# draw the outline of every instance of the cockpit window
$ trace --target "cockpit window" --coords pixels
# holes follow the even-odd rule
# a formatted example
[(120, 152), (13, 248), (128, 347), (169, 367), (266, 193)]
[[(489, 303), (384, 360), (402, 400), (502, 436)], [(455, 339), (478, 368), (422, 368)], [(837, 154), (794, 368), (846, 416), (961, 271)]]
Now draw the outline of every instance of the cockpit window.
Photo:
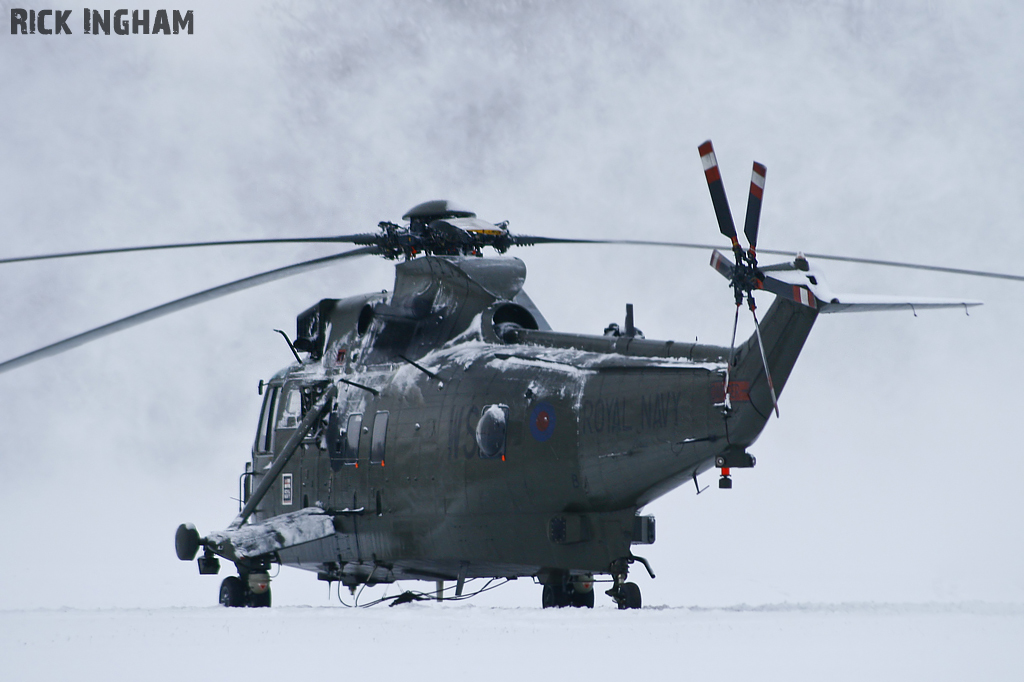
[(272, 420), (276, 405), (276, 401), (279, 391), (279, 387), (275, 387), (267, 391), (265, 396), (258, 428), (255, 446), (256, 452), (271, 452), (273, 444), (273, 429), (271, 428)]
[(295, 428), (298, 424), (301, 418), (302, 406), (302, 397), (299, 388), (291, 388), (285, 395), (283, 402), (280, 416), (276, 428), (281, 429), (286, 429)]

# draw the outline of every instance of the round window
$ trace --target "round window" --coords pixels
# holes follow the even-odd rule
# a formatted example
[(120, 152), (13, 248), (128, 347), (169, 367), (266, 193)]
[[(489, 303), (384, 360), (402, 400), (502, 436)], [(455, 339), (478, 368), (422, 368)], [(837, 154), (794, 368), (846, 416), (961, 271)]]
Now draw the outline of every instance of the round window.
[(504, 455), (507, 425), (507, 407), (500, 405), (491, 405), (485, 407), (478, 422), (475, 434), (477, 444), (484, 458), (495, 458)]

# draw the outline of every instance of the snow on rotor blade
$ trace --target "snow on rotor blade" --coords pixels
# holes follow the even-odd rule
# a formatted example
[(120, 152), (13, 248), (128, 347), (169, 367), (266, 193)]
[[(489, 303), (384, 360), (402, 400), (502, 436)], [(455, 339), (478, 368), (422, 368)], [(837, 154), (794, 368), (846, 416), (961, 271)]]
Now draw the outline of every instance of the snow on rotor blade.
[(793, 301), (810, 308), (818, 308), (818, 300), (808, 287), (790, 283), (767, 275), (763, 280), (760, 280), (760, 288), (782, 298)]

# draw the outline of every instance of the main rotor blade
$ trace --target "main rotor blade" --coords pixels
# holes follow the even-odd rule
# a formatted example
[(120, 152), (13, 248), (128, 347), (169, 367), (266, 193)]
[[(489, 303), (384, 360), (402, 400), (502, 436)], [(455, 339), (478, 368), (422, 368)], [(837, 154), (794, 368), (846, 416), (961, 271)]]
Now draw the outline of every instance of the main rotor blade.
[(712, 142), (708, 139), (698, 148), (721, 233), (731, 240), (734, 249), (739, 247), (736, 230), (725, 192)]
[(744, 233), (748, 241), (750, 254), (755, 255), (764, 186), (766, 177), (766, 166), (754, 161), (744, 225)]
[[(772, 249), (759, 249), (758, 253), (792, 257), (802, 255), (808, 258), (832, 261), (921, 270), (953, 274), (1019, 281), (1024, 281), (1024, 275), (1020, 275), (906, 262), (884, 260)], [(609, 240), (597, 239), (553, 238), (522, 235), (512, 235), (514, 245), (525, 246), (544, 244), (611, 244), (637, 246), (659, 246), (664, 247), (713, 250), (720, 246), (706, 244), (637, 240)]]
[(520, 246), (529, 246), (545, 244), (611, 244), (645, 246), (654, 246), (675, 247), (695, 249), (718, 249), (720, 245), (693, 243), (614, 239), (561, 238), (526, 235), (510, 235), (513, 245)]
[[(932, 265), (864, 258), (840, 256), (803, 252), (802, 255), (808, 258), (844, 262), (930, 271), (962, 275), (1002, 279), (1016, 281), (1024, 281), (1024, 275), (1016, 275), (1012, 274)], [(787, 256), (797, 256), (801, 254), (796, 252), (772, 250), (761, 250), (762, 253)]]
[(157, 306), (87, 331), (0, 363), (0, 373), (55, 355), (108, 335), (193, 306), (236, 292), (326, 266), (345, 258), (366, 255), (376, 255), (380, 253), (378, 247), (364, 247), (355, 250), (279, 268), (224, 284)]
[(350, 243), (370, 245), (376, 243), (376, 235), (368, 234), (357, 234), (329, 237), (285, 238), (213, 241), (207, 242), (179, 243), (158, 245), (89, 250), (6, 258), (0, 258), (0, 264), (107, 254), (175, 249), (217, 246), (252, 245), (294, 243)]

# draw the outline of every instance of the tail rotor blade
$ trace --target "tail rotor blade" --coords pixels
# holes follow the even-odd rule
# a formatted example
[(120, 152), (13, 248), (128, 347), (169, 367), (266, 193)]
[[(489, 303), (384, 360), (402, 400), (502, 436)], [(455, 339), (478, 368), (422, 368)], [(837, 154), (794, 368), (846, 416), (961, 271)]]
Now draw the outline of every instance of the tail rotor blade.
[(755, 161), (753, 167), (744, 226), (744, 233), (749, 245), (749, 250), (751, 257), (755, 257), (755, 253), (757, 240), (763, 193), (766, 175), (766, 166)]
[(717, 250), (717, 249), (713, 249), (710, 265), (724, 277), (731, 280), (736, 267), (723, 255)]
[(709, 140), (701, 144), (698, 148), (721, 233), (730, 239), (734, 248), (739, 248), (737, 233), (725, 192), (712, 142)]
[(811, 291), (805, 286), (787, 283), (769, 275), (766, 275), (763, 280), (759, 280), (759, 288), (775, 295), (795, 302), (813, 309), (819, 309), (819, 301)]

